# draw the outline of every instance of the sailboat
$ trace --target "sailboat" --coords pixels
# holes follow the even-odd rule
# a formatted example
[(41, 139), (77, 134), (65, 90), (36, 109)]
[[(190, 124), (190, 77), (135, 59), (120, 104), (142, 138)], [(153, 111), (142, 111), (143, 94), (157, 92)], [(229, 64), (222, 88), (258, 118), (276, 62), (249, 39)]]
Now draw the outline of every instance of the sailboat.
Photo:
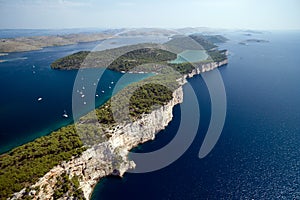
[(64, 118), (68, 118), (68, 116), (66, 110), (64, 110), (64, 114), (62, 115)]

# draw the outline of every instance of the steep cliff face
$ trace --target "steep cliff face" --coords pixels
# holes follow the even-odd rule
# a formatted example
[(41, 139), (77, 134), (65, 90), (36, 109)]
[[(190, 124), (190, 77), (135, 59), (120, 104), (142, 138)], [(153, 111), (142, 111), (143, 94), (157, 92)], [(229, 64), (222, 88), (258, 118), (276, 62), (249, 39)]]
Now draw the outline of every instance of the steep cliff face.
[[(79, 181), (79, 187), (83, 192), (85, 198), (89, 199), (91, 195), (93, 188), (102, 177), (112, 174), (122, 176), (127, 170), (135, 167), (135, 162), (128, 160), (128, 156), (129, 150), (141, 143), (155, 139), (155, 134), (164, 129), (172, 119), (172, 110), (175, 105), (183, 102), (183, 91), (181, 86), (186, 83), (186, 79), (200, 73), (212, 70), (220, 66), (227, 64), (227, 60), (224, 61), (217, 63), (210, 63), (197, 66), (190, 74), (185, 75), (180, 79), (178, 79), (180, 87), (173, 92), (173, 98), (165, 105), (153, 111), (149, 114), (145, 114), (139, 119), (131, 123), (118, 124), (113, 127), (114, 128), (105, 130), (112, 135), (107, 142), (100, 143), (86, 150), (80, 157), (74, 158), (68, 162), (64, 162), (55, 167), (40, 179), (37, 183), (30, 187), (30, 191), (25, 192), (25, 188), (17, 194), (16, 192), (12, 199), (22, 199), (25, 193), (29, 194), (34, 199), (53, 199), (53, 195), (56, 188), (58, 177), (65, 173), (71, 178), (74, 177), (78, 177)], [(70, 199), (66, 195), (60, 198), (62, 199)]]
[(215, 69), (221, 66), (228, 64), (228, 59), (225, 60), (220, 62), (213, 62), (205, 64), (202, 64), (194, 67), (196, 68), (192, 70), (192, 72), (186, 75), (185, 74), (185, 78), (190, 78), (198, 74), (210, 71)]
[[(119, 124), (115, 126), (113, 130), (107, 130), (112, 136), (108, 141), (94, 146), (88, 149), (79, 157), (63, 163), (55, 167), (37, 182), (37, 183), (30, 187), (31, 189), (30, 193), (34, 199), (52, 199), (55, 190), (58, 177), (64, 173), (66, 173), (70, 178), (76, 176), (79, 178), (80, 187), (82, 190), (86, 199), (89, 199), (94, 187), (100, 178), (112, 174), (122, 176), (128, 169), (136, 167), (134, 161), (129, 161), (127, 156), (130, 149), (131, 149), (139, 144), (155, 138), (155, 134), (164, 129), (172, 119), (173, 115), (172, 114), (173, 107), (183, 101), (183, 94), (182, 87), (180, 87), (174, 91), (172, 100), (165, 105), (153, 111), (149, 114), (145, 114), (138, 120), (134, 122), (125, 124)], [(20, 192), (15, 194), (15, 196), (11, 199), (21, 199), (25, 192), (25, 188)]]

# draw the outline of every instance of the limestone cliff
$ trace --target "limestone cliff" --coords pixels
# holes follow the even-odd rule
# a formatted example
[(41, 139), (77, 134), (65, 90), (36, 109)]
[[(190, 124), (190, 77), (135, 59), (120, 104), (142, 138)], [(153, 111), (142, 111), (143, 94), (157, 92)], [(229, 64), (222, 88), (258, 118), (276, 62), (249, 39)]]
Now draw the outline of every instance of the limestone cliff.
[[(136, 167), (133, 161), (128, 160), (128, 156), (129, 150), (141, 143), (155, 139), (155, 134), (164, 129), (172, 119), (172, 110), (175, 105), (183, 102), (183, 92), (182, 85), (186, 83), (186, 79), (200, 73), (212, 70), (220, 66), (227, 64), (227, 59), (222, 62), (216, 63), (210, 63), (197, 66), (195, 68), (190, 74), (185, 75), (177, 81), (180, 83), (180, 87), (174, 91), (172, 100), (166, 104), (148, 114), (144, 114), (140, 119), (130, 123), (117, 124), (111, 129), (106, 129), (106, 132), (109, 132), (111, 136), (108, 141), (95, 145), (83, 152), (81, 156), (73, 159), (68, 162), (64, 162), (54, 168), (45, 175), (36, 183), (30, 187), (30, 191), (25, 191), (25, 187), (22, 191), (15, 193), (13, 199), (23, 199), (25, 193), (29, 194), (34, 199), (53, 199), (53, 195), (56, 188), (56, 184), (59, 176), (65, 173), (71, 178), (75, 176), (79, 178), (79, 187), (83, 192), (85, 198), (89, 199), (92, 193), (94, 187), (102, 177), (112, 174), (122, 176), (128, 169)], [(68, 192), (60, 199), (75, 199), (72, 197), (68, 197)]]

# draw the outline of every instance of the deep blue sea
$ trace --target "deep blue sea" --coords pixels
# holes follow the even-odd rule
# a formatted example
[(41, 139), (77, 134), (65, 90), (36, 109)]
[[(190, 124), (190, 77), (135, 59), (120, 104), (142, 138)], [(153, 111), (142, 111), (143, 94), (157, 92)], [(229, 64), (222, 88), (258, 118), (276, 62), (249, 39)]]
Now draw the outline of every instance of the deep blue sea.
[[(200, 127), (193, 143), (182, 157), (167, 167), (154, 172), (137, 174), (126, 173), (123, 179), (111, 177), (101, 180), (94, 191), (93, 199), (130, 199), (134, 200), (173, 199), (187, 200), (202, 199), (300, 199), (300, 80), (300, 58), (298, 54), (300, 50), (300, 32), (273, 32), (272, 33), (254, 34), (251, 38), (268, 39), (270, 43), (251, 43), (247, 46), (237, 44), (241, 41), (250, 38), (239, 33), (232, 33), (225, 35), (231, 40), (220, 46), (230, 51), (229, 64), (219, 69), (223, 78), (227, 95), (227, 113), (225, 125), (221, 136), (215, 147), (207, 157), (199, 159), (198, 154), (210, 121), (210, 96), (201, 75), (188, 80), (198, 97), (201, 114)], [(174, 117), (166, 129), (158, 134), (156, 139), (139, 146), (134, 152), (150, 152), (162, 147), (172, 140), (179, 126), (180, 120), (180, 106), (176, 106), (173, 111)], [(187, 101), (192, 91), (184, 87), (184, 97)]]
[[(253, 34), (249, 37), (240, 32), (224, 33), (230, 40), (220, 46), (229, 50), (229, 64), (219, 69), (224, 82), (227, 98), (227, 114), (224, 129), (218, 142), (209, 155), (202, 159), (198, 159), (198, 154), (210, 122), (211, 106), (209, 92), (203, 79), (200, 75), (188, 80), (197, 96), (201, 113), (200, 126), (195, 140), (186, 152), (176, 161), (170, 165), (158, 171), (137, 174), (125, 173), (124, 178), (109, 177), (102, 179), (96, 187), (92, 198), (112, 200), (117, 199), (185, 199), (300, 199), (300, 86), (300, 56), (300, 32), (266, 32), (262, 34)], [(29, 141), (71, 122), (71, 117), (66, 119), (62, 118), (64, 109), (71, 116), (71, 109), (73, 85), (77, 71), (61, 71), (51, 70), (49, 66), (51, 62), (60, 57), (81, 50), (93, 49), (98, 43), (84, 43), (77, 45), (45, 48), (44, 50), (24, 53), (13, 53), (6, 56), (1, 56), (0, 60), (10, 60), (0, 64), (0, 83), (1, 87), (0, 110), (0, 152), (4, 152), (11, 148)], [(154, 141), (150, 141), (134, 149), (135, 152), (150, 152), (160, 148), (169, 143), (175, 135), (179, 126), (181, 115), (180, 104), (173, 109), (174, 117), (166, 129), (160, 132)], [(107, 86), (112, 81), (116, 81), (122, 74), (108, 71), (102, 77), (98, 86), (99, 91), (105, 89), (105, 93), (96, 100), (97, 105), (102, 105), (111, 95)], [(247, 46), (238, 43), (249, 38), (267, 39), (270, 43), (251, 43)], [(184, 87), (184, 98), (187, 102), (193, 92), (188, 87)], [(141, 79), (148, 75), (133, 76), (128, 79), (127, 84)], [(88, 104), (82, 108), (82, 113), (86, 112), (94, 106)], [(97, 71), (90, 70), (87, 74), (95, 75)], [(43, 97), (42, 101), (38, 102), (37, 97)]]

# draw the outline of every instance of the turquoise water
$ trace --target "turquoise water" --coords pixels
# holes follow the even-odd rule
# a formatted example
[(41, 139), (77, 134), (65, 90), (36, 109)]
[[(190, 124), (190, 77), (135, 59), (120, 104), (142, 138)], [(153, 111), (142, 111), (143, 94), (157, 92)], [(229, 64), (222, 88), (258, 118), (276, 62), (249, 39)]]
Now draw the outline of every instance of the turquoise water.
[[(206, 85), (200, 75), (188, 80), (198, 97), (201, 114), (200, 127), (193, 143), (183, 156), (166, 168), (153, 172), (138, 174), (126, 173), (123, 179), (110, 177), (103, 179), (97, 186), (93, 195), (93, 199), (130, 199), (134, 200), (173, 199), (177, 200), (196, 199), (300, 199), (300, 126), (300, 77), (299, 58), (300, 46), (300, 32), (274, 32), (273, 33), (257, 34), (252, 37), (269, 40), (271, 43), (253, 43), (248, 46), (238, 45), (239, 42), (249, 38), (241, 33), (226, 34), (230, 41), (220, 47), (225, 48), (230, 52), (228, 65), (220, 69), (225, 85), (227, 96), (227, 115), (224, 129), (218, 142), (210, 154), (202, 160), (198, 158), (199, 150), (209, 125), (211, 113), (210, 108), (210, 97)], [(166, 129), (160, 132), (155, 140), (148, 142), (133, 150), (137, 152), (150, 152), (160, 148), (169, 143), (175, 135), (180, 123), (180, 106), (175, 106), (173, 111), (174, 117)], [(184, 86), (184, 97), (187, 102), (193, 91)]]
[(189, 62), (199, 62), (207, 59), (208, 57), (208, 56), (205, 50), (186, 50), (179, 54), (175, 60), (169, 62), (175, 64), (179, 64)]

